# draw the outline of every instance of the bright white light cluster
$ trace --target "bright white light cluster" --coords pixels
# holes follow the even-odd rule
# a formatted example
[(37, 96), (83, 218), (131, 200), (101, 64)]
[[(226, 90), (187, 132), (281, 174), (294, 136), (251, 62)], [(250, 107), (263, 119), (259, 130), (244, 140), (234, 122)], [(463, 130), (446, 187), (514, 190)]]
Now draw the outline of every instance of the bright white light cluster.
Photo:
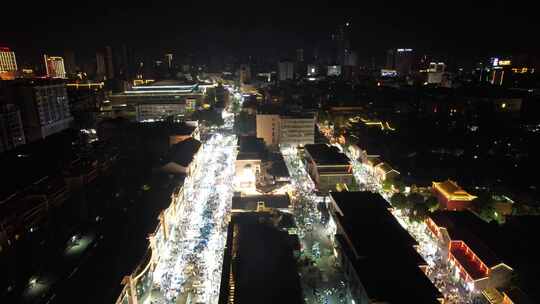
[(234, 162), (236, 155), (236, 138), (230, 131), (233, 117), (225, 115), (226, 125), (203, 144), (202, 155), (198, 158), (197, 169), (191, 176), (186, 179), (184, 186), (184, 199), (179, 203), (183, 205), (175, 218), (169, 221), (170, 229), (169, 237), (165, 242), (161, 234), (156, 236), (157, 244), (162, 244), (159, 250), (159, 260), (153, 274), (154, 286), (158, 287), (163, 296), (162, 302), (156, 298), (157, 303), (176, 303), (180, 297), (188, 297), (201, 303), (214, 303), (218, 301), (224, 247), (226, 240), (227, 221), (230, 210), (233, 192), (232, 183), (234, 175)]

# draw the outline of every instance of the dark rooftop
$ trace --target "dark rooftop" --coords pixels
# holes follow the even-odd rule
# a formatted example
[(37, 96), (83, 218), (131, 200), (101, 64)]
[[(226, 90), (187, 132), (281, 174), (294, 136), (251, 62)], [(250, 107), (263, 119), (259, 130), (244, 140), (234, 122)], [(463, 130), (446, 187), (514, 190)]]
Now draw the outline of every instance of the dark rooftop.
[(154, 122), (150, 123), (136, 123), (131, 125), (138, 133), (143, 135), (150, 136), (160, 136), (164, 135), (168, 136), (177, 135), (191, 135), (195, 131), (195, 127), (187, 125), (186, 123), (160, 122)]
[(265, 159), (267, 152), (263, 139), (252, 136), (241, 136), (238, 141), (239, 143), (239, 152), (237, 156), (237, 160), (248, 159)]
[(168, 155), (167, 160), (168, 161), (174, 162), (185, 167), (187, 167), (192, 161), (194, 156), (197, 152), (201, 146), (201, 142), (193, 138), (189, 138), (176, 144), (171, 147)]
[(446, 211), (438, 211), (429, 216), (437, 225), (437, 226), (446, 228), (452, 240), (462, 240), (488, 267), (492, 267), (502, 262), (500, 258), (497, 257), (493, 251), (489, 248), (475, 235), (471, 232), (477, 230), (471, 230), (474, 226), (482, 225), (482, 220), (469, 211), (460, 212)]
[(270, 174), (277, 177), (290, 177), (290, 175), (282, 155), (281, 153), (271, 153), (270, 157), (272, 164), (269, 171)]
[(313, 159), (317, 165), (350, 165), (350, 160), (345, 154), (341, 153), (337, 147), (324, 144), (305, 144), (305, 149)]
[[(286, 232), (278, 230), (270, 224), (261, 222), (261, 217), (256, 213), (242, 213), (233, 216), (230, 224), (236, 231), (228, 233), (229, 238), (237, 238), (232, 242), (228, 239), (225, 256), (229, 258), (223, 264), (232, 266), (232, 275), (234, 279), (234, 303), (240, 304), (247, 303), (283, 303), (298, 304), (303, 303), (299, 279), (296, 269), (296, 263), (292, 254), (295, 244), (294, 240)], [(226, 299), (231, 295), (228, 293), (228, 277), (224, 277), (227, 282), (221, 285), (220, 303), (227, 303)]]
[(413, 247), (417, 243), (397, 221), (389, 210), (389, 204), (378, 194), (367, 192), (332, 192), (331, 197), (339, 209), (337, 218), (345, 230), (346, 235), (338, 235), (338, 239), (342, 244), (345, 253), (351, 261), (369, 298), (373, 300), (394, 303), (439, 303), (437, 299), (443, 297), (436, 287), (432, 284), (419, 267), (426, 263)]

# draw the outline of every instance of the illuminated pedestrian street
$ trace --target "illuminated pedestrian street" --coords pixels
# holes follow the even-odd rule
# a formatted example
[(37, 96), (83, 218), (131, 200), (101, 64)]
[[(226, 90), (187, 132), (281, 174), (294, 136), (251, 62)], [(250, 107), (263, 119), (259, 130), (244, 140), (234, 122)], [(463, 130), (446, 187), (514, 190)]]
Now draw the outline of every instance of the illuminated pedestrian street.
[[(226, 230), (233, 192), (232, 183), (234, 172), (234, 167), (236, 139), (235, 135), (222, 135), (228, 132), (226, 128), (215, 132), (203, 145), (196, 172), (185, 180), (183, 198), (179, 214), (170, 221), (170, 234), (159, 251), (158, 263), (153, 274), (153, 281), (154, 291), (152, 295), (153, 303), (170, 303), (189, 302), (188, 299), (195, 300), (204, 303), (214, 303), (218, 300), (223, 250), (226, 238)], [(157, 244), (162, 243), (162, 235), (157, 235)]]

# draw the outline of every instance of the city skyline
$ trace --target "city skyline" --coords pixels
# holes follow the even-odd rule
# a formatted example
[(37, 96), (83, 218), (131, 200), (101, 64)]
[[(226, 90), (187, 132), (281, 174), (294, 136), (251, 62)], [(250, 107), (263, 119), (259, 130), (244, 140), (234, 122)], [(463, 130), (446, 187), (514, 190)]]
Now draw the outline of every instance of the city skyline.
[(540, 230), (540, 189), (530, 173), (540, 166), (540, 42), (533, 37), (540, 23), (531, 7), (508, 1), (460, 1), (432, 4), (409, 1), (335, 2), (213, 2), (177, 1), (108, 3), (99, 0), (66, 5), (42, 2), (31, 4), (16, 3), (2, 17), (0, 37), (0, 302), (25, 304), (102, 303), (129, 304), (386, 304), (527, 304), (539, 302), (540, 251), (535, 248), (535, 231)]
[[(445, 53), (458, 59), (491, 56), (503, 53), (530, 53), (538, 50), (538, 42), (533, 40), (530, 35), (539, 24), (528, 7), (505, 1), (494, 1), (484, 7), (479, 3), (455, 3), (451, 6), (437, 8), (413, 3), (391, 3), (384, 1), (378, 4), (368, 4), (356, 7), (330, 7), (328, 3), (314, 2), (292, 7), (269, 4), (262, 8), (235, 5), (200, 7), (191, 2), (133, 5), (125, 2), (101, 7), (100, 2), (93, 2), (82, 7), (59, 7), (45, 15), (40, 14), (40, 8), (27, 13), (31, 23), (18, 22), (19, 15), (15, 14), (6, 17), (6, 25), (0, 31), (0, 44), (5, 45), (25, 56), (48, 52), (52, 53), (73, 50), (83, 59), (92, 56), (94, 46), (125, 44), (132, 46), (144, 57), (154, 57), (167, 52), (194, 53), (208, 56), (215, 52), (245, 56), (285, 51), (283, 45), (308, 48), (318, 47), (341, 25), (350, 21), (352, 47), (362, 57), (379, 57), (387, 48), (408, 47), (436, 53)], [(41, 28), (48, 28), (48, 35), (43, 35)], [(250, 44), (254, 39), (258, 39), (260, 43)]]

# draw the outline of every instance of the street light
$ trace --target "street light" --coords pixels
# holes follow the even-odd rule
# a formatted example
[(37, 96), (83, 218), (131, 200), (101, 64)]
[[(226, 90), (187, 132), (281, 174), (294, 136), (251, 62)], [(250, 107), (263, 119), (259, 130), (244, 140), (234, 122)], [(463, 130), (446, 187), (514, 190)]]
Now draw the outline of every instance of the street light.
[(29, 281), (29, 286), (31, 287), (35, 286), (38, 282), (38, 280), (36, 276), (32, 276)]

